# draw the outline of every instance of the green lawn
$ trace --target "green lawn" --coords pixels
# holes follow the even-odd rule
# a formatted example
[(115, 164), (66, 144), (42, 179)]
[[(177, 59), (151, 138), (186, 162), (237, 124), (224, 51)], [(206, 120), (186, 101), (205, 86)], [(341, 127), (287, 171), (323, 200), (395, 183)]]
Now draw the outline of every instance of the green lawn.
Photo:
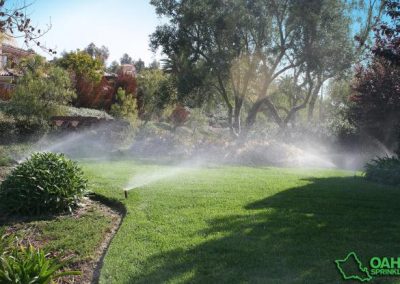
[(82, 163), (91, 181), (93, 190), (108, 197), (120, 199), (127, 206), (127, 214), (119, 231), (111, 243), (101, 274), (101, 283), (249, 283), (341, 283), (340, 276), (333, 261), (343, 257), (354, 250), (366, 265), (372, 256), (400, 256), (400, 192), (394, 188), (368, 183), (349, 172), (333, 170), (314, 170), (237, 167), (216, 167), (183, 173), (130, 192), (128, 200), (124, 200), (122, 189), (130, 174), (163, 169), (163, 167), (126, 161), (98, 162), (87, 161)]

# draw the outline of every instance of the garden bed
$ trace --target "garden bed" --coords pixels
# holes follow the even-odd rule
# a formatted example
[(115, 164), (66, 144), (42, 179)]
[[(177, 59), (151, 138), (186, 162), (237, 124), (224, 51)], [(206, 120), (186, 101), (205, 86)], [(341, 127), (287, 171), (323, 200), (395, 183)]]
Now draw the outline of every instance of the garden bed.
[(0, 217), (0, 234), (11, 240), (17, 238), (23, 242), (32, 244), (36, 247), (41, 248), (49, 252), (53, 255), (69, 262), (66, 269), (81, 271), (81, 276), (68, 276), (63, 278), (57, 283), (96, 283), (98, 279), (103, 257), (112, 238), (118, 229), (122, 219), (122, 213), (116, 209), (111, 208), (100, 202), (86, 198), (75, 212), (71, 214), (59, 216), (44, 216), (34, 219), (10, 217), (4, 216)]

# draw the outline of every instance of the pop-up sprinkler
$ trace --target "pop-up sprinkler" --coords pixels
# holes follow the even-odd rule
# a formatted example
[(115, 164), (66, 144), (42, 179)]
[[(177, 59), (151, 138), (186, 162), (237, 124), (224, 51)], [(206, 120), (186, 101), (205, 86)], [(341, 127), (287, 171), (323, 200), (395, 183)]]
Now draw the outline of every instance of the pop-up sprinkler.
[(126, 200), (128, 197), (128, 190), (124, 190), (124, 195)]

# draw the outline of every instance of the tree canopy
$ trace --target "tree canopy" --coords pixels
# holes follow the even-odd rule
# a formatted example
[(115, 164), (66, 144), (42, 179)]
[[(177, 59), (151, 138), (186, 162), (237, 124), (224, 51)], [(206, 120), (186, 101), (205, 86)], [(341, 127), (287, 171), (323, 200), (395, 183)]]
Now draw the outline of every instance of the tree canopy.
[[(160, 48), (168, 58), (168, 69), (178, 76), (178, 90), (190, 94), (194, 88), (211, 88), (220, 95), (228, 110), (227, 117), (233, 133), (237, 135), (242, 132), (240, 118), (245, 105), (246, 115), (245, 131), (249, 130), (254, 123), (258, 112), (266, 107), (276, 123), (284, 129), (296, 112), (310, 105), (312, 109), (321, 87), (324, 82), (349, 68), (354, 57), (354, 47), (351, 30), (351, 5), (346, 1), (335, 0), (315, 1), (304, 1), (296, 0), (274, 1), (259, 0), (253, 1), (196, 1), (192, 0), (180, 1), (151, 0), (158, 14), (167, 18), (170, 22), (158, 27), (152, 37), (151, 46), (155, 49)], [(306, 90), (306, 96), (289, 110), (283, 113), (279, 111), (279, 106), (271, 98), (270, 87), (281, 75), (289, 75)]]

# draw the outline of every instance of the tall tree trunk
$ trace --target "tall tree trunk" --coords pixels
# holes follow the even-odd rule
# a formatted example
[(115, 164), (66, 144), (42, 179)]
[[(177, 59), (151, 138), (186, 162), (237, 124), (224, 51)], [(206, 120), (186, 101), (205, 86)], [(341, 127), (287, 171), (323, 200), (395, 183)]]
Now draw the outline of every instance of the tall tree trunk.
[(235, 134), (233, 126), (233, 107), (230, 101), (222, 79), (218, 74), (218, 76), (219, 90), (226, 105), (228, 110), (227, 113), (227, 119), (229, 128), (232, 135), (236, 135)]
[(243, 97), (236, 96), (235, 99), (234, 119), (233, 124), (233, 128), (235, 132), (236, 136), (240, 135), (241, 131), (241, 126), (240, 115), (244, 100)]
[(308, 122), (311, 122), (313, 118), (315, 108), (315, 104), (318, 98), (318, 95), (322, 85), (324, 81), (319, 79), (318, 79), (317, 83), (313, 91), (308, 107)]

